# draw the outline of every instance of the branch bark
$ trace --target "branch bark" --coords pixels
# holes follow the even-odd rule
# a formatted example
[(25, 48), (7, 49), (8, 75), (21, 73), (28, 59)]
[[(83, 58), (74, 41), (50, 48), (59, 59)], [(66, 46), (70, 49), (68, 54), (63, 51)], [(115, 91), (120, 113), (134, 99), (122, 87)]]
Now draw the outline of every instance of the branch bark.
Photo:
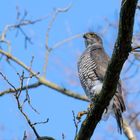
[(111, 100), (115, 93), (121, 70), (122, 70), (123, 65), (127, 59), (132, 49), (131, 46), (132, 34), (133, 32), (134, 18), (137, 2), (139, 0), (122, 0), (120, 15), (119, 26), (118, 36), (116, 42), (114, 46), (113, 54), (110, 62), (108, 66), (104, 81), (102, 89), (100, 95), (99, 99), (96, 101), (95, 106), (87, 115), (86, 119), (83, 122), (80, 129), (78, 134), (76, 138), (74, 139), (79, 140), (90, 140), (91, 136), (92, 136), (97, 125), (101, 119), (103, 113), (105, 108), (109, 105), (110, 100)]

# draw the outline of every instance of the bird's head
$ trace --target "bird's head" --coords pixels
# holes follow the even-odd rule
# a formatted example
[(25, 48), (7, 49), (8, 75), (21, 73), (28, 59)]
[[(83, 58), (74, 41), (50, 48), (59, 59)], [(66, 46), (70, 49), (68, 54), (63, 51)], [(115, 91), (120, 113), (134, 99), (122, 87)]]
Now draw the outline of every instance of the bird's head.
[(85, 37), (85, 40), (86, 46), (91, 45), (98, 43), (98, 44), (102, 44), (102, 40), (98, 35), (93, 32), (87, 32), (89, 33), (85, 33), (83, 36), (84, 39)]

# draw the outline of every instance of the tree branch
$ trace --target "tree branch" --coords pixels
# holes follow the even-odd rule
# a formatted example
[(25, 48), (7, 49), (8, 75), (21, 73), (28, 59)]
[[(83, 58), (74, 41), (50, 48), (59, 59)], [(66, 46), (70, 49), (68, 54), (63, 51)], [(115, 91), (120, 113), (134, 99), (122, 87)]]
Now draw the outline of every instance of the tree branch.
[(128, 139), (129, 140), (136, 140), (136, 138), (131, 128), (126, 120), (123, 120), (123, 129), (124, 133)]
[(116, 91), (117, 84), (119, 79), (120, 73), (123, 66), (123, 65), (127, 59), (129, 54), (130, 51), (131, 53), (131, 44), (133, 29), (134, 22), (134, 18), (137, 2), (139, 0), (122, 0), (120, 15), (119, 26), (119, 30), (117, 39), (115, 44), (113, 53), (112, 58), (108, 66), (107, 71), (105, 75), (105, 77), (99, 99), (95, 102), (95, 107), (91, 109), (91, 110), (87, 115), (86, 119), (83, 122), (80, 129), (77, 137), (76, 140), (89, 140), (93, 134), (94, 131), (97, 125), (101, 119), (103, 113), (105, 109), (109, 104), (110, 101), (114, 95)]
[(43, 76), (46, 77), (47, 68), (49, 55), (51, 48), (50, 49), (48, 44), (49, 38), (49, 34), (53, 25), (54, 22), (56, 18), (59, 13), (63, 13), (66, 12), (71, 8), (72, 4), (69, 4), (69, 5), (63, 8), (60, 8), (54, 9), (54, 11), (52, 15), (52, 17), (49, 23), (48, 24), (46, 35), (45, 47), (46, 49), (45, 56), (45, 60), (43, 68)]
[(68, 90), (65, 88), (61, 87), (58, 85), (45, 79), (45, 78), (38, 75), (38, 72), (34, 72), (30, 67), (26, 66), (26, 64), (25, 64), (17, 58), (12, 55), (11, 54), (6, 52), (1, 49), (0, 50), (0, 54), (4, 55), (5, 56), (9, 59), (13, 61), (22, 67), (35, 77), (37, 78), (39, 83), (52, 89), (64, 94), (65, 95), (72, 97), (76, 99), (85, 100), (83, 101), (88, 101), (87, 97), (86, 96), (82, 96), (78, 93), (76, 93), (70, 90)]
[(81, 34), (77, 34), (65, 39), (58, 42), (54, 44), (51, 48), (51, 50), (55, 49), (63, 45), (64, 44), (69, 42), (75, 39), (79, 38), (83, 36), (83, 33), (79, 33)]
[[(41, 82), (38, 82), (31, 84), (27, 86), (23, 86), (22, 88), (20, 87), (16, 88), (16, 91), (18, 91), (23, 90), (21, 91), (28, 89), (26, 88), (30, 89), (35, 88), (43, 84), (39, 83)], [(10, 88), (4, 91), (0, 92), (0, 96), (2, 96), (9, 93), (15, 93), (15, 89), (14, 91), (12, 88)]]

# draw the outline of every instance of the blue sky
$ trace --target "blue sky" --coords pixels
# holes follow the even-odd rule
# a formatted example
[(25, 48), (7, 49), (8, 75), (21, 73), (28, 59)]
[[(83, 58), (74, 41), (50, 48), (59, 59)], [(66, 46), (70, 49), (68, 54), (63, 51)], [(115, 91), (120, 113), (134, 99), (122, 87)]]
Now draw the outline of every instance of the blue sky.
[[(5, 25), (16, 23), (16, 6), (20, 7), (19, 8), (22, 15), (26, 9), (28, 13), (27, 19), (33, 20), (42, 17), (49, 15), (53, 10), (55, 8), (63, 8), (72, 2), (72, 6), (68, 12), (59, 14), (56, 19), (49, 34), (49, 48), (57, 42), (67, 38), (73, 35), (85, 32), (92, 30), (100, 33), (103, 30), (108, 29), (105, 32), (105, 36), (103, 40), (107, 51), (109, 55), (112, 54), (108, 45), (113, 46), (113, 42), (117, 34), (116, 30), (109, 27), (107, 20), (114, 23), (117, 21), (120, 4), (119, 0), (110, 1), (94, 0), (86, 0), (88, 1), (78, 0), (73, 1), (67, 0), (51, 0), (53, 1), (45, 0), (36, 1), (30, 0), (14, 0), (10, 1), (6, 0), (1, 3), (0, 22), (1, 20), (0, 31), (2, 31)], [(72, 140), (75, 133), (75, 129), (73, 121), (72, 110), (76, 113), (87, 108), (88, 103), (65, 96), (55, 91), (43, 86), (40, 87), (29, 92), (33, 106), (40, 112), (40, 115), (35, 114), (28, 106), (25, 106), (25, 110), (33, 122), (37, 121), (41, 121), (49, 117), (49, 122), (45, 125), (39, 125), (37, 129), (40, 135), (46, 135), (54, 137), (58, 140), (62, 139), (62, 134), (63, 132), (67, 140)], [(50, 54), (47, 71), (47, 79), (60, 85), (61, 86), (80, 93), (82, 94), (83, 90), (80, 85), (77, 75), (77, 59), (84, 49), (84, 43), (82, 38), (79, 38), (67, 43), (56, 49)], [(28, 44), (26, 51), (24, 47), (24, 37), (19, 33), (18, 37), (15, 37), (16, 31), (8, 32), (7, 39), (11, 40), (12, 54), (17, 57), (29, 66), (32, 55), (35, 56), (33, 65), (33, 69), (38, 72), (42, 72), (42, 67), (44, 62), (45, 50), (45, 37), (48, 24), (52, 16), (49, 16), (46, 20), (23, 28), (24, 30), (32, 39), (33, 44)], [(12, 95), (6, 95), (0, 98), (0, 140), (21, 140), (25, 130), (31, 134), (31, 138), (35, 139), (32, 131), (29, 127), (25, 120), (18, 110), (15, 99)], [(115, 119), (111, 117), (107, 122), (101, 121), (96, 129), (94, 137), (98, 140), (112, 140), (112, 138), (126, 140), (125, 136), (120, 136), (117, 132)], [(0, 69), (10, 80), (15, 86), (19, 86), (18, 78), (14, 69), (9, 67), (2, 58), (0, 66)], [(9, 87), (5, 82), (1, 82), (0, 91)], [(22, 72), (23, 68), (19, 67), (14, 62), (13, 64), (18, 72)], [(6, 46), (2, 45), (3, 49), (7, 50)], [(111, 125), (114, 128), (111, 130)], [(35, 81), (34, 78), (31, 82)]]

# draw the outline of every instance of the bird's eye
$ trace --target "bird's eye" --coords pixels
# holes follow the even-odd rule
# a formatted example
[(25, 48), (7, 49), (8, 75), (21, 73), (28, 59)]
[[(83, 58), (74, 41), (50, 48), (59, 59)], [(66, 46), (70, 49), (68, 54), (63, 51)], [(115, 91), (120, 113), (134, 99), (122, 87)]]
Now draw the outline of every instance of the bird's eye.
[(96, 35), (92, 33), (91, 32), (91, 36), (94, 37)]
[(92, 34), (87, 34), (87, 37), (90, 38), (92, 37)]

